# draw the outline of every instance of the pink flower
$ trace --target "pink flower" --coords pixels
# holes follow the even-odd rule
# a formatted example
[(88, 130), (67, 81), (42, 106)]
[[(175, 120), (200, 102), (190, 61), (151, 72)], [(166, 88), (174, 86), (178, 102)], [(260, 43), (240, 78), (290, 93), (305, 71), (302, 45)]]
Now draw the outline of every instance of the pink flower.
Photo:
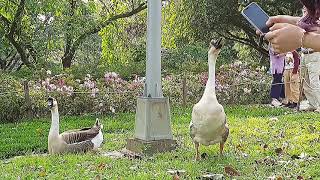
[(49, 92), (50, 91), (53, 91), (57, 89), (56, 85), (52, 84), (51, 83), (48, 87)]

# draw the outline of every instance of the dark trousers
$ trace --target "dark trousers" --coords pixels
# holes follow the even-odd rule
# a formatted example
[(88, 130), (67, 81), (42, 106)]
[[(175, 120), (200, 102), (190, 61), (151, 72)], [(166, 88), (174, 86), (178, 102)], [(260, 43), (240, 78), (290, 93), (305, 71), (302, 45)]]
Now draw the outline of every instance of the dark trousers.
[(281, 83), (283, 83), (282, 79), (283, 75), (282, 73), (280, 74), (276, 74), (278, 73), (274, 74), (273, 75), (273, 79), (271, 88), (271, 92), (270, 93), (271, 97), (279, 100), (280, 98), (284, 98), (285, 96), (284, 85)]

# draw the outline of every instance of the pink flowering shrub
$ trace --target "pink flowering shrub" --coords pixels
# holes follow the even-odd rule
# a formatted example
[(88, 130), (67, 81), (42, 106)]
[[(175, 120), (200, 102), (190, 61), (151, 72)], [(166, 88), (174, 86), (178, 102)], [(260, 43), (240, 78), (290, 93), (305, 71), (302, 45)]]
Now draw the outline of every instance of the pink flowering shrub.
[[(145, 79), (136, 75), (130, 80), (124, 80), (121, 76), (114, 72), (106, 72), (103, 77), (92, 77), (89, 73), (80, 79), (76, 79), (71, 75), (66, 74), (54, 75), (49, 72), (41, 79), (29, 81), (31, 107), (26, 107), (22, 85), (20, 80), (12, 79), (12, 77), (0, 78), (0, 92), (15, 91), (19, 92), (6, 95), (6, 98), (2, 98), (0, 105), (0, 121), (6, 122), (20, 119), (26, 116), (26, 109), (31, 108), (33, 116), (39, 117), (50, 113), (47, 107), (47, 99), (50, 95), (58, 100), (60, 114), (65, 115), (98, 114), (109, 114), (121, 112), (134, 112), (136, 105), (136, 97), (142, 95)], [(218, 100), (222, 104), (258, 104), (268, 102), (269, 98), (270, 77), (264, 72), (264, 68), (253, 68), (240, 62), (228, 65), (224, 65), (216, 69), (216, 92)], [(208, 78), (207, 71), (199, 74), (195, 74), (189, 73), (177, 75), (167, 75), (162, 78), (162, 83), (164, 96), (169, 97), (171, 105), (176, 106), (180, 106), (184, 100), (182, 98), (183, 94), (182, 83), (184, 78), (186, 78), (186, 102), (190, 107), (201, 98)]]
[[(265, 68), (263, 67), (255, 68), (251, 67), (246, 64), (239, 62), (235, 62), (234, 64), (226, 65), (221, 66), (216, 69), (216, 81), (215, 87), (218, 100), (221, 104), (259, 104), (268, 103), (269, 99), (269, 92), (271, 81), (270, 76), (265, 73)], [(170, 97), (171, 103), (182, 104), (182, 79), (185, 77), (187, 81), (187, 103), (193, 104), (200, 100), (204, 91), (208, 77), (208, 72), (204, 72), (199, 74), (171, 75), (163, 78), (163, 86), (164, 94)]]

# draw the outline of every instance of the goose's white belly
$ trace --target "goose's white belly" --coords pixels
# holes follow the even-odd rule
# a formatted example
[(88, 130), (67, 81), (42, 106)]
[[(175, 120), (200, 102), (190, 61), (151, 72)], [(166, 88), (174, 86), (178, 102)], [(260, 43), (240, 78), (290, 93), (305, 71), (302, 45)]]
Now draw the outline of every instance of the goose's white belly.
[(192, 114), (192, 121), (190, 125), (194, 127), (192, 129), (194, 136), (193, 140), (200, 143), (204, 145), (209, 145), (217, 143), (222, 141), (222, 134), (224, 133), (225, 127), (225, 123), (226, 116), (223, 108), (216, 100), (212, 99), (207, 99), (203, 98), (194, 106)]

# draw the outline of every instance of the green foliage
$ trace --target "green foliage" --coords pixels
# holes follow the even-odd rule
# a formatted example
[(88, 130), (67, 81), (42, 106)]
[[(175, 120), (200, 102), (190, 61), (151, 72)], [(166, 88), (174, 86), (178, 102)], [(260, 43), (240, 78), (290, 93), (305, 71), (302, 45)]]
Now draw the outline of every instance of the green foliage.
[[(187, 7), (186, 10), (186, 17), (190, 18), (191, 24), (194, 34), (194, 39), (200, 40), (204, 41), (212, 37), (213, 34), (224, 37), (227, 39), (247, 45), (256, 50), (266, 55), (268, 53), (265, 49), (258, 46), (258, 37), (255, 33), (254, 28), (250, 27), (246, 20), (242, 16), (240, 12), (247, 3), (248, 5), (249, 1), (245, 1), (231, 0), (227, 1), (223, 0), (201, 0), (197, 1), (193, 0), (185, 0), (184, 2)], [(261, 1), (255, 1), (270, 15), (286, 14), (295, 15), (299, 15), (300, 13), (301, 6), (298, 1), (284, 0), (286, 1), (281, 0), (269, 1), (259, 0)]]
[[(50, 125), (50, 117), (30, 121), (17, 124), (6, 124), (0, 126), (0, 147), (0, 159), (11, 157), (17, 155), (27, 155), (26, 156), (0, 161), (0, 176), (5, 179), (15, 179), (19, 177), (23, 179), (37, 179), (41, 178), (54, 179), (68, 178), (73, 179), (91, 179), (97, 177), (108, 179), (173, 179), (167, 172), (168, 169), (183, 170), (187, 171), (180, 176), (184, 179), (195, 179), (208, 172), (222, 174), (228, 177), (224, 171), (224, 166), (231, 166), (240, 172), (241, 176), (236, 178), (243, 179), (266, 179), (273, 176), (292, 179), (297, 179), (297, 175), (308, 179), (316, 179), (320, 176), (319, 172), (320, 164), (318, 157), (319, 144), (317, 135), (320, 129), (319, 114), (307, 113), (300, 114), (286, 110), (270, 108), (263, 106), (226, 106), (225, 109), (230, 129), (230, 136), (225, 146), (225, 157), (219, 157), (219, 146), (215, 145), (207, 147), (201, 145), (200, 152), (205, 153), (209, 156), (198, 162), (194, 162), (194, 148), (189, 136), (189, 124), (191, 117), (191, 108), (172, 107), (172, 128), (179, 145), (175, 151), (168, 153), (157, 154), (152, 157), (145, 157), (141, 159), (130, 159), (125, 157), (118, 159), (103, 156), (104, 152), (119, 151), (125, 146), (125, 139), (133, 137), (134, 113), (122, 113), (115, 116), (100, 117), (104, 125), (104, 136), (106, 140), (99, 155), (91, 153), (76, 155), (29, 155), (33, 152), (47, 152), (47, 137)], [(61, 117), (61, 131), (89, 126), (96, 120), (94, 116), (84, 116), (80, 117)], [(291, 157), (298, 156), (303, 153), (307, 153), (307, 157), (299, 159), (292, 159)], [(278, 148), (283, 148), (282, 156), (278, 156), (274, 151)], [(271, 117), (277, 117), (279, 120), (272, 120)]]
[[(128, 1), (119, 0), (108, 2), (104, 0), (100, 1), (73, 1), (65, 0), (59, 1), (55, 0), (49, 1), (36, 1), (34, 0), (26, 1), (25, 5), (21, 5), (19, 1), (0, 0), (0, 6), (1, 23), (0, 30), (0, 38), (4, 45), (0, 47), (1, 69), (8, 71), (14, 71), (20, 69), (22, 63), (19, 56), (15, 57), (20, 61), (15, 62), (12, 58), (6, 56), (12, 51), (16, 51), (16, 47), (12, 46), (14, 41), (3, 34), (13, 34), (13, 38), (23, 50), (27, 57), (24, 61), (31, 63), (36, 69), (47, 68), (54, 62), (58, 62), (62, 59), (63, 63), (67, 56), (74, 63), (79, 63), (85, 66), (84, 62), (97, 65), (99, 61), (101, 52), (101, 47), (100, 37), (94, 36), (102, 29), (112, 23), (109, 30), (114, 31), (115, 34), (120, 33), (117, 29), (122, 29), (129, 23), (124, 20), (118, 20), (121, 26), (117, 26), (117, 22), (108, 20), (116, 15), (130, 11), (145, 2), (140, 0)], [(117, 39), (112, 40), (107, 43), (112, 43), (120, 49), (115, 49), (109, 54), (115, 54), (113, 61), (114, 60), (130, 59), (131, 54), (123, 53), (116, 54), (114, 52), (129, 50), (122, 44), (116, 44)], [(19, 7), (23, 10), (20, 18), (14, 18)], [(13, 22), (17, 22), (17, 28), (10, 32)], [(15, 68), (6, 68), (12, 63)], [(22, 52), (16, 52), (17, 55)], [(106, 47), (104, 43), (102, 47)], [(5, 66), (1, 63), (4, 62)], [(106, 33), (102, 31), (102, 34)]]
[(199, 44), (181, 46), (175, 49), (168, 49), (164, 51), (163, 50), (162, 64), (162, 68), (165, 73), (171, 73), (178, 74), (190, 72), (199, 73), (207, 70), (207, 55), (208, 45), (207, 47), (202, 44), (198, 43)]
[(0, 82), (0, 92), (1, 96), (0, 107), (1, 111), (0, 116), (0, 123), (5, 122), (10, 119), (13, 122), (18, 121), (22, 118), (24, 117), (25, 112), (24, 99), (23, 92), (23, 88), (20, 81), (18, 80), (5, 74), (0, 74), (1, 75)]

